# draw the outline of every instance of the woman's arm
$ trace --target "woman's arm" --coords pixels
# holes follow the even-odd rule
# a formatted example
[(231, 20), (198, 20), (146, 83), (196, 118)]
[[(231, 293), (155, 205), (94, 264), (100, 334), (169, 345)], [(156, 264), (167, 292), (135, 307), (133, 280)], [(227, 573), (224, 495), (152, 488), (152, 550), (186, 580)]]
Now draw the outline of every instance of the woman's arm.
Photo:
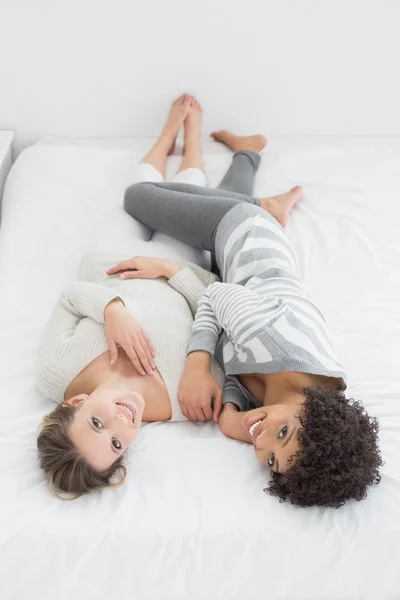
[(198, 304), (198, 308), (189, 343), (187, 353), (189, 355), (194, 352), (202, 351), (207, 352), (212, 356), (214, 355), (218, 339), (222, 331), (222, 328), (214, 312), (213, 307), (211, 302), (210, 291), (214, 284), (205, 290)]
[(236, 440), (252, 444), (252, 440), (250, 435), (243, 426), (243, 418), (246, 412), (240, 412), (238, 408), (235, 404), (227, 403), (223, 406), (218, 423), (221, 430), (226, 436)]
[(95, 283), (78, 281), (72, 284), (62, 292), (48, 322), (45, 332), (43, 342), (49, 339), (58, 339), (60, 343), (63, 340), (68, 340), (75, 330), (81, 319), (88, 317), (101, 324), (105, 324), (105, 317), (104, 312), (107, 305), (113, 300), (118, 298), (122, 302), (120, 296), (111, 289)]
[(47, 325), (39, 350), (38, 359), (38, 387), (46, 395), (58, 401), (62, 400), (60, 396), (71, 381), (84, 367), (97, 357), (98, 342), (102, 339), (98, 331), (91, 329), (89, 334), (84, 322), (88, 318), (105, 327), (105, 333), (110, 352), (111, 363), (114, 364), (118, 358), (117, 344), (121, 346), (141, 374), (152, 374), (154, 350), (145, 332), (125, 308), (123, 301), (113, 290), (95, 283), (83, 282), (76, 282), (62, 292)]
[(168, 280), (169, 285), (184, 296), (188, 303), (192, 313), (193, 317), (195, 317), (198, 307), (199, 301), (207, 287), (203, 282), (190, 268), (187, 267), (180, 270), (171, 277)]
[(168, 281), (169, 285), (185, 297), (188, 303), (194, 317), (198, 307), (198, 303), (207, 286), (216, 281), (217, 277), (213, 274), (195, 265), (188, 263), (177, 263), (170, 260), (138, 256), (119, 263), (107, 271), (108, 276), (114, 275), (119, 273), (121, 279), (156, 279), (160, 277), (165, 277)]
[[(282, 300), (273, 296), (262, 296), (244, 286), (236, 284), (216, 282), (207, 288), (200, 301), (188, 348), (188, 354), (195, 351), (204, 350), (213, 355), (219, 335), (224, 330), (235, 348), (251, 348), (252, 341), (276, 320), (285, 313), (287, 307)], [(251, 326), (252, 334), (249, 340), (248, 330)]]
[(48, 396), (56, 400), (60, 400), (60, 388), (64, 392), (63, 386), (71, 382), (65, 382), (66, 375), (74, 370), (74, 365), (80, 365), (87, 360), (92, 360), (91, 351), (92, 340), (88, 340), (79, 326), (83, 319), (88, 317), (100, 324), (105, 324), (105, 310), (109, 303), (119, 298), (114, 291), (94, 283), (84, 282), (75, 282), (62, 292), (48, 322), (40, 345), (37, 364), (39, 389)]
[[(273, 297), (263, 297), (241, 285), (224, 283), (214, 283), (206, 289), (200, 301), (188, 347), (188, 358), (182, 380), (185, 384), (185, 399), (179, 399), (182, 408), (197, 415), (207, 400), (209, 406), (213, 399), (208, 392), (211, 388), (209, 368), (203, 357), (204, 353), (214, 354), (219, 335), (224, 331), (232, 343), (235, 350), (248, 349), (260, 353), (260, 345), (257, 339), (257, 335), (262, 332), (285, 311), (286, 307), (282, 301)], [(239, 391), (226, 388), (225, 397), (229, 398), (228, 391), (234, 400), (224, 400), (238, 405)], [(218, 419), (222, 405), (220, 403), (214, 411), (214, 420)], [(247, 322), (251, 327), (252, 335), (249, 340)], [(264, 353), (267, 349), (261, 348)]]

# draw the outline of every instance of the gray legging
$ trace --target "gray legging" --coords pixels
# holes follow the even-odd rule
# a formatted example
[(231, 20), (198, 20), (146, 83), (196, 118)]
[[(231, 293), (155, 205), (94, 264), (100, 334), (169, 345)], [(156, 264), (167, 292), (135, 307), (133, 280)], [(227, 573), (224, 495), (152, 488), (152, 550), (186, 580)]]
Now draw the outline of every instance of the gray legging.
[(124, 205), (126, 212), (149, 228), (166, 234), (195, 247), (215, 252), (214, 243), (217, 229), (220, 222), (226, 213), (238, 203), (245, 202), (259, 205), (259, 200), (251, 195), (253, 191), (255, 175), (257, 171), (261, 160), (259, 155), (250, 151), (241, 151), (234, 154), (230, 167), (216, 190), (187, 184), (171, 183), (155, 183), (147, 182), (134, 184), (127, 189), (125, 194)]

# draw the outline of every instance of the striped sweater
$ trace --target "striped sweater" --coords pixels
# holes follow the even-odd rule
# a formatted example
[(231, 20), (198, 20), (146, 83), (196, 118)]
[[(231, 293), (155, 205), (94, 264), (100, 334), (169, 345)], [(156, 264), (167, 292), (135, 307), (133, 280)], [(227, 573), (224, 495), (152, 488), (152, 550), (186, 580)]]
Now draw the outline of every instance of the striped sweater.
[(260, 405), (255, 399), (239, 382), (235, 375), (250, 373), (271, 373), (293, 371), (339, 378), (344, 388), (345, 373), (335, 354), (324, 317), (311, 299), (304, 284), (299, 277), (296, 259), (292, 246), (283, 229), (275, 219), (260, 207), (247, 203), (240, 203), (229, 211), (222, 220), (217, 231), (215, 244), (217, 261), (223, 282), (214, 283), (207, 288), (201, 297), (187, 353), (202, 350), (214, 355), (225, 370), (227, 380), (224, 391), (224, 402), (233, 402), (243, 411)]

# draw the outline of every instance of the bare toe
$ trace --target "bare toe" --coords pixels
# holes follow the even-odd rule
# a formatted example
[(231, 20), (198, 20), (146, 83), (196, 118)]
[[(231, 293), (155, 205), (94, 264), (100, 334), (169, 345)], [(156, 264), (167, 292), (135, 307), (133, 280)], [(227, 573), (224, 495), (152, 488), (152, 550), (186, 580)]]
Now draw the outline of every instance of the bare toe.
[(172, 106), (174, 106), (182, 104), (184, 100), (185, 96), (185, 94), (184, 94), (176, 98), (172, 104)]

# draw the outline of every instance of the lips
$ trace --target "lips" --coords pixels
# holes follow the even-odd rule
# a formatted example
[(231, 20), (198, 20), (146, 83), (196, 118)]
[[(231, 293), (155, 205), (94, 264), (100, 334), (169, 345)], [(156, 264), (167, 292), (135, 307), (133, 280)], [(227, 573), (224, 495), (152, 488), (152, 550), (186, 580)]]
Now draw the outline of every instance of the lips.
[(265, 415), (260, 418), (261, 417), (254, 417), (249, 423), (247, 427), (247, 430), (249, 434), (252, 439), (252, 440), (254, 444), (259, 433), (262, 423), (265, 419), (267, 415)]
[(124, 412), (125, 413), (130, 416), (132, 423), (136, 422), (135, 421), (136, 416), (137, 412), (136, 408), (132, 403), (124, 402), (117, 402), (116, 405), (122, 407), (122, 408)]

